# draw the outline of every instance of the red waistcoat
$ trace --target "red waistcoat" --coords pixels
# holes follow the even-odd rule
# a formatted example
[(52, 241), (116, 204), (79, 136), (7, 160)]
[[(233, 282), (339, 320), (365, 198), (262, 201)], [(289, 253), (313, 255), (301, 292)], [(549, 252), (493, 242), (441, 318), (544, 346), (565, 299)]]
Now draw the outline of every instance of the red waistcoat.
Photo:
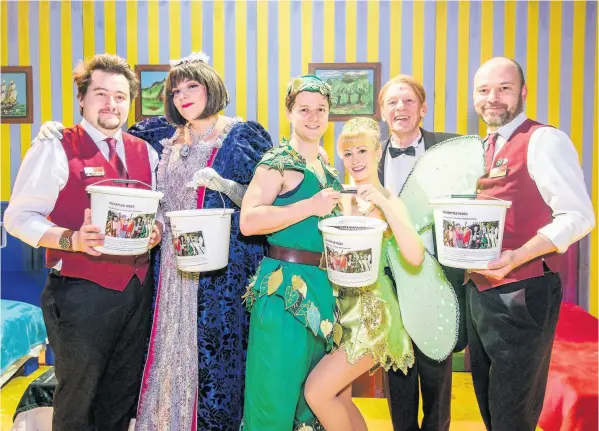
[[(477, 189), (478, 199), (487, 199), (487, 196), (513, 202), (507, 210), (502, 246), (502, 250), (513, 250), (519, 248), (536, 235), (539, 229), (552, 222), (552, 210), (544, 201), (528, 171), (527, 162), (529, 141), (534, 131), (541, 127), (548, 127), (527, 118), (523, 124), (518, 127), (497, 154), (493, 166), (501, 160), (507, 159), (507, 175), (495, 178), (489, 178), (488, 173), (478, 180)], [(474, 273), (470, 274), (472, 279), (480, 291), (510, 283), (544, 275), (543, 258), (552, 272), (559, 272), (559, 265), (560, 257), (558, 253), (552, 253), (532, 260), (514, 269), (501, 280), (485, 277), (480, 274)]]
[[(60, 192), (53, 211), (49, 214), (49, 219), (58, 226), (77, 231), (83, 223), (85, 209), (90, 207), (90, 196), (85, 190), (87, 186), (106, 179), (121, 178), (108, 162), (91, 138), (80, 125), (63, 130), (62, 144), (68, 161), (69, 175), (66, 185)], [(96, 257), (80, 252), (70, 252), (54, 249), (47, 249), (46, 261), (47, 267), (53, 267), (62, 259), (61, 275), (89, 280), (109, 289), (123, 291), (131, 279), (135, 274), (143, 282), (147, 274), (149, 266), (149, 253), (137, 256), (120, 256), (104, 255)], [(152, 175), (148, 151), (145, 141), (123, 132), (123, 139), (128, 178), (151, 184)], [(104, 177), (85, 177), (84, 167), (102, 167), (105, 173)], [(107, 181), (104, 185), (116, 186)]]

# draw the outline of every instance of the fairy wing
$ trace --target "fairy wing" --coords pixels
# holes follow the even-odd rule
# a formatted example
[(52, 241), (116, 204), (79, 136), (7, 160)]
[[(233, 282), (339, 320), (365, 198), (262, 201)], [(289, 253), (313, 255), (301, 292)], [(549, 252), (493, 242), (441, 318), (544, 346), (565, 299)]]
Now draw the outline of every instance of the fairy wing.
[(431, 226), (433, 222), (433, 210), (429, 202), (432, 199), (453, 195), (464, 194), (470, 195), (475, 193), (477, 180), (484, 174), (485, 169), (483, 141), (477, 136), (462, 136), (452, 138), (435, 145), (426, 151), (423, 156), (419, 158), (407, 179), (399, 195), (404, 202), (417, 231), (421, 233)]
[(389, 242), (387, 249), (387, 259), (395, 280), (401, 313), (404, 326), (413, 341), (424, 354), (430, 358), (439, 361), (446, 359), (452, 352), (457, 342), (460, 317), (457, 297), (437, 260), (425, 250), (425, 257), (423, 262), (419, 267), (414, 267), (407, 263), (401, 254), (394, 239)]
[[(388, 247), (387, 255), (389, 263), (394, 275), (403, 322), (406, 329), (419, 349), (430, 358), (440, 361), (448, 357), (452, 352), (457, 342), (460, 317), (459, 304), (455, 293), (442, 268), (433, 255), (426, 251), (423, 263), (418, 268), (407, 264), (394, 241)], [(399, 195), (404, 202), (417, 231), (421, 234), (430, 229), (433, 223), (433, 209), (429, 202), (432, 199), (454, 195), (471, 195), (475, 193), (477, 180), (484, 174), (485, 167), (483, 142), (478, 136), (464, 136), (449, 139), (428, 149), (416, 163)]]

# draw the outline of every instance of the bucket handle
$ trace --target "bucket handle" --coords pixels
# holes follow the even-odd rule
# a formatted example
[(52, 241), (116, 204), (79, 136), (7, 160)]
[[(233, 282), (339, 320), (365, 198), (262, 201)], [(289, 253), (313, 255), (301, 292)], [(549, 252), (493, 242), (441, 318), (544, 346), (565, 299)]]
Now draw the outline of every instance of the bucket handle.
[[(477, 198), (476, 197), (476, 194), (450, 194), (449, 197), (453, 199), (454, 198), (473, 199)], [(443, 196), (441, 197), (446, 197), (447, 195)]]
[(120, 184), (127, 184), (125, 185), (134, 184), (141, 184), (147, 187), (151, 190), (153, 190), (153, 187), (142, 181), (137, 180), (121, 179), (105, 179), (97, 182), (91, 185), (94, 186), (103, 183), (112, 181), (113, 183)]
[[(217, 190), (218, 193), (221, 199), (223, 206), (223, 211), (222, 216), (225, 216), (226, 214), (226, 206), (224, 198), (221, 192), (222, 191)], [(214, 179), (212, 177), (210, 180), (210, 184), (215, 185), (214, 183)]]
[(222, 195), (222, 194), (220, 191), (218, 192), (222, 202), (223, 206), (223, 211), (222, 216), (225, 216), (226, 214), (226, 206), (224, 198)]
[(498, 200), (502, 200), (502, 199), (484, 194), (452, 194), (448, 195), (444, 195), (436, 198), (441, 198), (448, 197), (453, 199), (453, 198), (474, 199), (478, 196), (482, 196), (491, 199)]

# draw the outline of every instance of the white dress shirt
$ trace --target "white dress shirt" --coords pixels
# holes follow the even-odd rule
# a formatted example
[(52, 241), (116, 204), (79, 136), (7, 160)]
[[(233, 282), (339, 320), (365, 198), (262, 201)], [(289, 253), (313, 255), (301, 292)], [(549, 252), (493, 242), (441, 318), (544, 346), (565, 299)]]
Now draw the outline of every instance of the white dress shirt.
[[(54, 138), (33, 145), (28, 151), (20, 167), (14, 186), (9, 204), (4, 215), (4, 223), (8, 232), (33, 247), (39, 247), (39, 242), (48, 229), (56, 225), (46, 218), (53, 211), (60, 192), (66, 185), (69, 174), (68, 160), (60, 140)], [(80, 123), (108, 161), (109, 145), (104, 141), (107, 137), (84, 119)], [(156, 188), (156, 178), (155, 173), (159, 160), (158, 153), (147, 143), (150, 165), (152, 172), (152, 188)], [(126, 169), (125, 152), (121, 129), (113, 136), (117, 140), (116, 151)], [(162, 221), (162, 216), (157, 216), (158, 221)], [(61, 262), (55, 268), (60, 270)]]
[[(417, 160), (425, 154), (425, 147), (422, 136), (420, 135), (414, 139), (411, 145), (415, 148), (415, 156), (404, 154), (400, 155), (395, 158), (391, 157), (389, 147), (401, 148), (394, 144), (392, 136), (386, 149), (387, 153), (385, 159), (385, 173), (384, 175), (385, 187), (393, 193), (393, 195), (398, 196), (414, 166)], [(434, 255), (435, 251), (433, 233), (432, 235), (432, 228), (427, 230), (420, 235), (422, 243), (429, 252)]]
[(404, 154), (398, 156), (394, 158), (390, 155), (389, 147), (400, 148), (394, 142), (391, 136), (389, 144), (385, 150), (387, 153), (385, 159), (385, 175), (384, 179), (385, 183), (385, 187), (393, 193), (393, 195), (398, 196), (408, 176), (412, 170), (418, 158), (419, 158), (425, 153), (425, 148), (421, 134), (414, 139), (410, 146), (415, 147), (415, 156)]
[[(592, 204), (587, 192), (582, 171), (577, 152), (570, 139), (563, 131), (550, 127), (542, 127), (532, 133), (528, 147), (527, 164), (529, 174), (535, 183), (545, 203), (553, 210), (553, 221), (540, 229), (538, 233), (550, 240), (560, 253), (566, 252), (569, 246), (583, 237), (592, 230), (595, 224), (595, 219)], [(496, 130), (498, 136), (495, 149), (494, 159), (506, 143), (509, 138), (515, 131), (527, 118), (522, 112), (509, 123)]]

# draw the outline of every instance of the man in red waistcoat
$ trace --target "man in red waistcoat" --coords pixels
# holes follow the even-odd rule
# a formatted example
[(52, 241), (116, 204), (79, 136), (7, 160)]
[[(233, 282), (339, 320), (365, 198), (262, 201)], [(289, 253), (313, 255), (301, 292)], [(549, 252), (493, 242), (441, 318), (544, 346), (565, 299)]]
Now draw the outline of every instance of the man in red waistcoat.
[(527, 118), (523, 112), (527, 89), (521, 67), (511, 59), (499, 57), (484, 63), (474, 76), (473, 95), (475, 110), (488, 127), (485, 157), (487, 173), (478, 180), (477, 192), (480, 199), (497, 198), (513, 202), (507, 211), (500, 258), (489, 263), (488, 270), (472, 271), (466, 289), (466, 314), (473, 382), (480, 410), (487, 429), (494, 431), (534, 431), (542, 408), (552, 347), (562, 294), (559, 272), (560, 254), (594, 228), (594, 214), (585, 184), (577, 153), (569, 137), (562, 131)]
[[(141, 379), (146, 341), (150, 326), (153, 286), (148, 254), (136, 256), (118, 256), (102, 255), (92, 247), (105, 243), (99, 227), (91, 224), (90, 199), (85, 187), (104, 179), (124, 179), (139, 180), (155, 187), (155, 169), (158, 163), (158, 154), (146, 142), (121, 131), (127, 119), (131, 102), (138, 93), (140, 83), (126, 61), (114, 55), (97, 55), (81, 64), (73, 71), (82, 118), (81, 124), (63, 130), (63, 138), (30, 148), (21, 165), (4, 221), (9, 232), (34, 247), (45, 247), (47, 251), (46, 263), (51, 270), (41, 298), (41, 303), (50, 344), (56, 354), (55, 372), (58, 383), (54, 397), (53, 430), (126, 430), (135, 414)], [(153, 228), (150, 245), (156, 245), (161, 239), (162, 224), (158, 221)]]

